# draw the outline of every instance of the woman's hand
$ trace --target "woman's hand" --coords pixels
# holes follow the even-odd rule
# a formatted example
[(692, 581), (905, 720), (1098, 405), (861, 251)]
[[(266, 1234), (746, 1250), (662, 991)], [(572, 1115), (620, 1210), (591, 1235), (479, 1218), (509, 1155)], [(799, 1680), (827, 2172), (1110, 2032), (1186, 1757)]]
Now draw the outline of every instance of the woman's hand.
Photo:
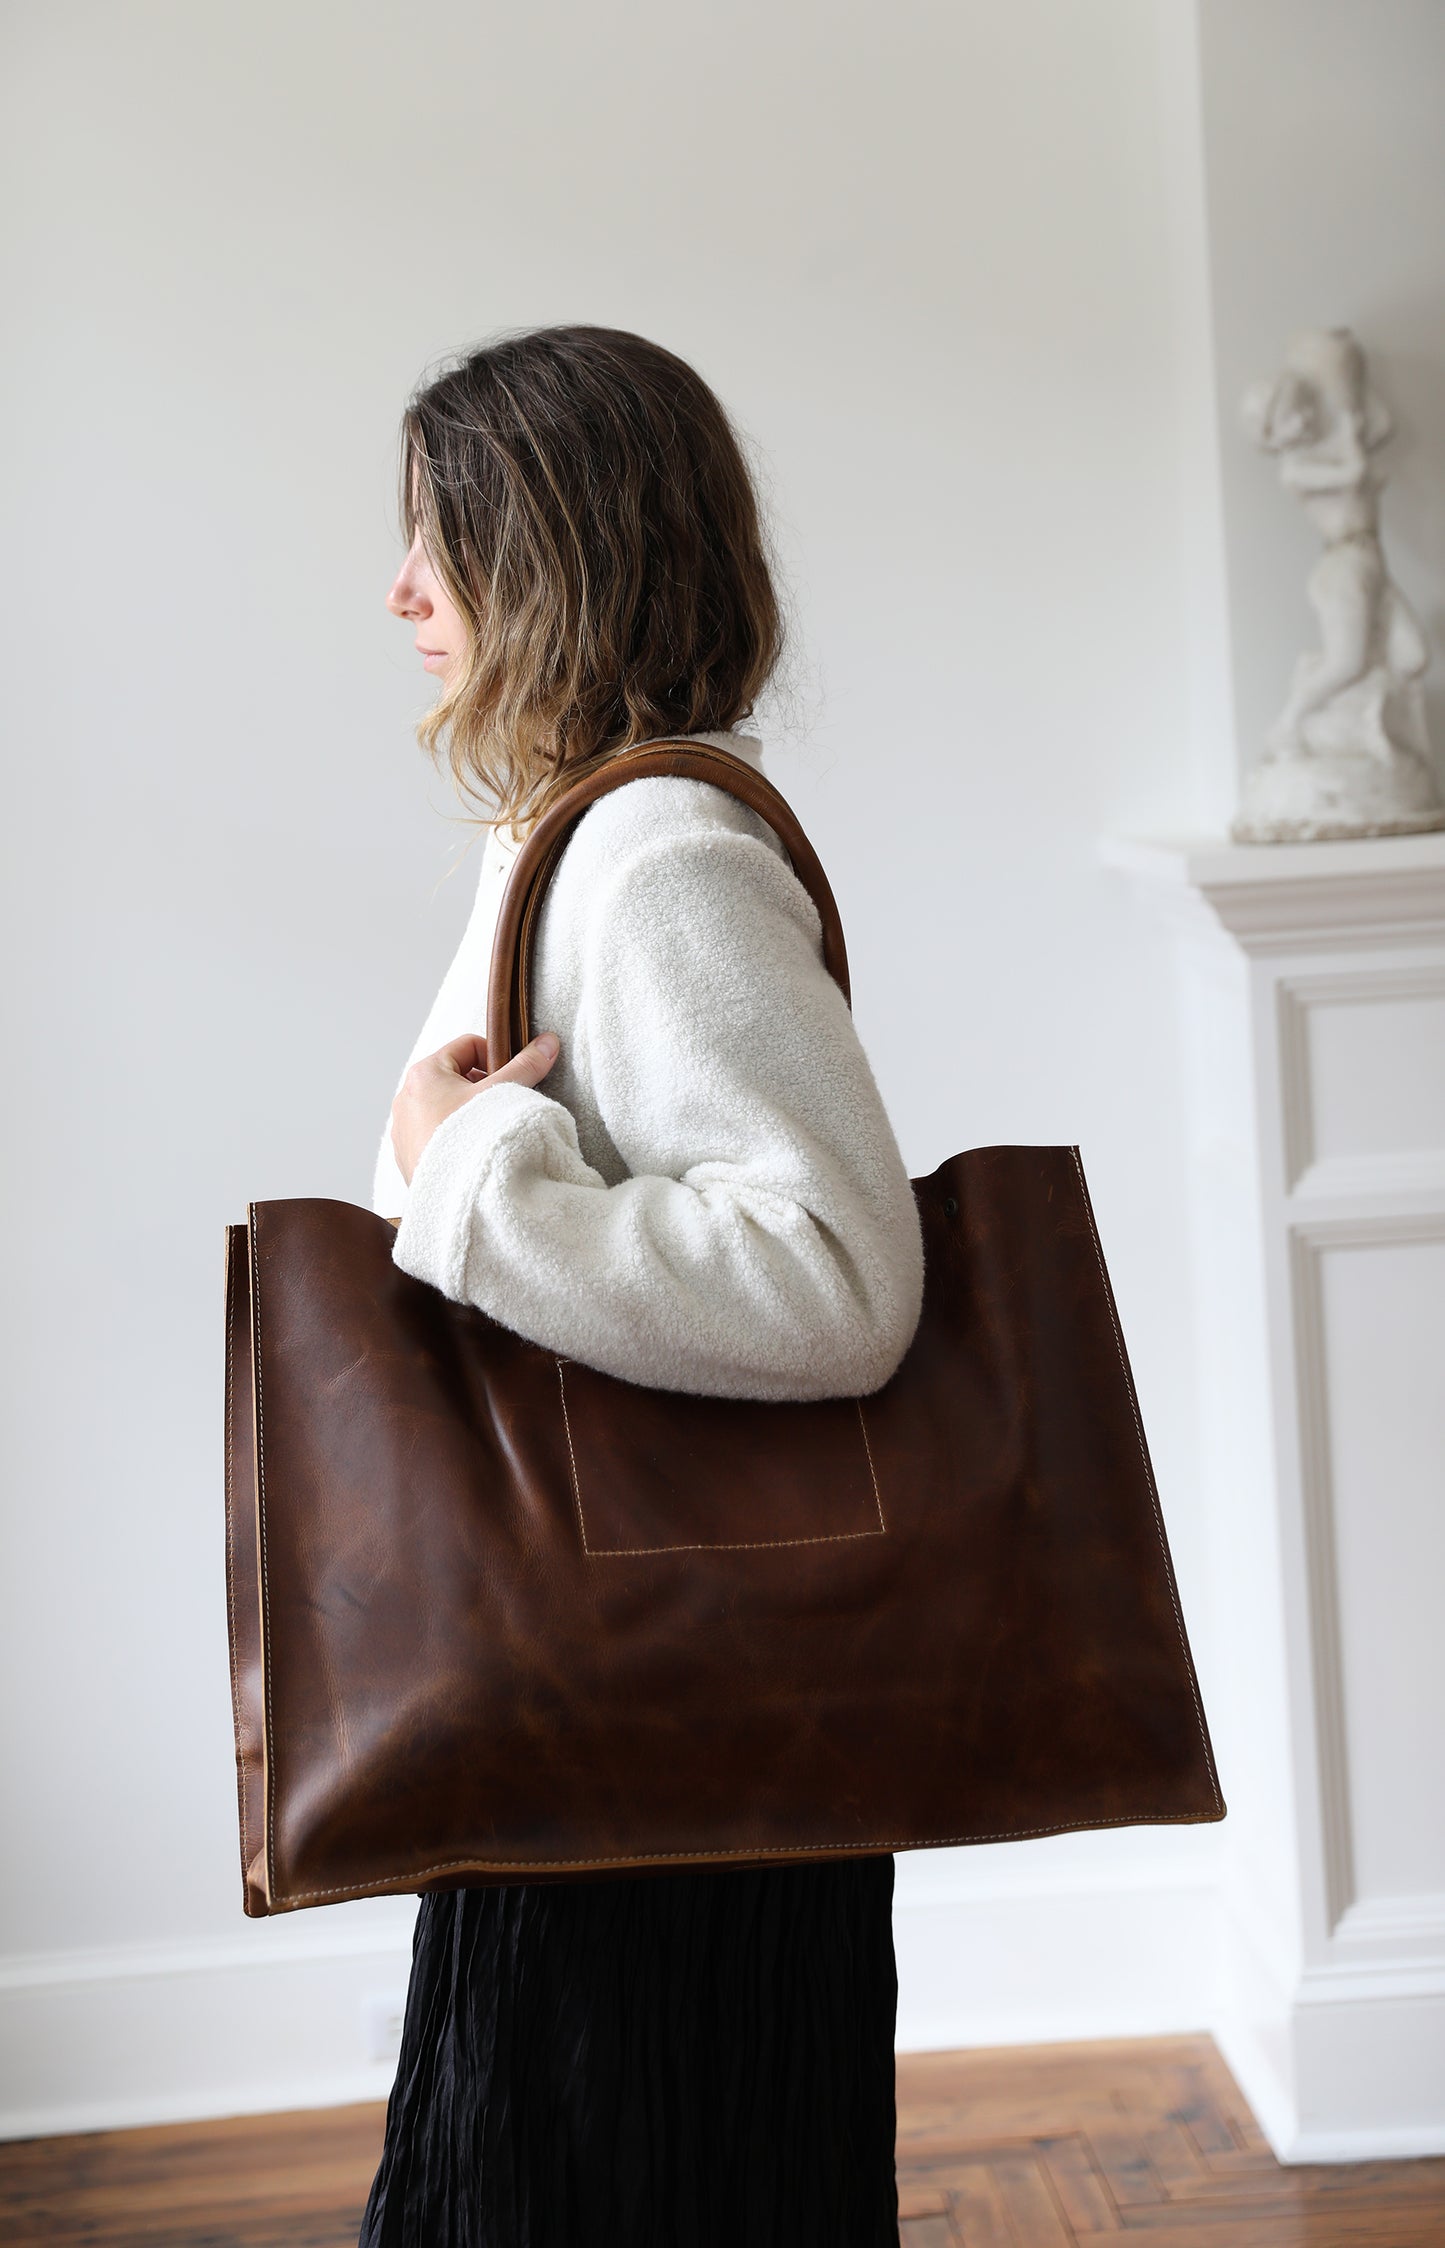
[(549, 1072), (557, 1057), (561, 1042), (549, 1031), (534, 1038), (513, 1060), (492, 1074), (487, 1074), (485, 1037), (466, 1032), (410, 1066), (391, 1108), (391, 1138), (397, 1164), (408, 1186), (424, 1149), (437, 1127), (452, 1111), (498, 1084), (511, 1083), (534, 1086)]

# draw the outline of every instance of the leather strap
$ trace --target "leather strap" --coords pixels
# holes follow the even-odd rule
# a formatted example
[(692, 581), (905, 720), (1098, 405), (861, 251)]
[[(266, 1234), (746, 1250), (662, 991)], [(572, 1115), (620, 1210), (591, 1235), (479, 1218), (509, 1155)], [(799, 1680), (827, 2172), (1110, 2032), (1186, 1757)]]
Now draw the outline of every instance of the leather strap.
[(683, 739), (647, 744), (616, 754), (557, 800), (536, 824), (519, 851), (504, 893), (493, 942), (487, 1009), (488, 1071), (499, 1069), (529, 1042), (528, 985), (537, 918), (551, 875), (576, 822), (590, 805), (612, 790), (640, 777), (665, 776), (706, 781), (737, 798), (772, 826), (787, 850), (794, 871), (820, 914), (825, 964), (851, 1005), (846, 949), (837, 904), (820, 862), (790, 807), (773, 785), (745, 761), (713, 746)]

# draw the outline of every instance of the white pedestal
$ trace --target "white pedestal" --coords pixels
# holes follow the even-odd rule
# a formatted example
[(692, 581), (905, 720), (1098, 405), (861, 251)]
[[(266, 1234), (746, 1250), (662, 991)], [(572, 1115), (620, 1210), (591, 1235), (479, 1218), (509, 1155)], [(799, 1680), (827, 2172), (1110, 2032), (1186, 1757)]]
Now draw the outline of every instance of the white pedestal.
[(1292, 847), (1110, 842), (1104, 855), (1174, 929), (1191, 1104), (1191, 1198), (1204, 1455), (1201, 1464), (1225, 1657), (1210, 1714), (1227, 1802), (1218, 2039), (1281, 2160), (1332, 2160), (1445, 2151), (1445, 833)]

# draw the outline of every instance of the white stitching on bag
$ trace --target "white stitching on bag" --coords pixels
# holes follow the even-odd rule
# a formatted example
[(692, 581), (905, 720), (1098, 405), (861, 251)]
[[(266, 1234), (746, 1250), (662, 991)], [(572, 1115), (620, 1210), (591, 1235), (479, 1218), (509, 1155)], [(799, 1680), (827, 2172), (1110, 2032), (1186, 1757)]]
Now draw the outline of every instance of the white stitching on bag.
[(868, 1436), (861, 1398), (856, 1398), (855, 1403), (874, 1492), (879, 1519), (880, 1531), (886, 1532), (886, 1524), (884, 1520), (877, 1476)]
[(658, 1852), (626, 1857), (491, 1861), (474, 1857), (451, 1861), (365, 1883), (297, 1893), (286, 1901), (295, 1905), (391, 1888), (395, 1894), (413, 1892), (417, 1883), (451, 1871), (495, 1872), (510, 1875), (575, 1868), (593, 1870), (605, 1867), (685, 1862), (719, 1863), (732, 1857), (751, 1860), (821, 1854), (836, 1858), (1027, 1838), (1055, 1833), (1101, 1830), (1115, 1825), (1203, 1823), (1195, 1814), (1135, 1812), (1094, 1821), (1084, 1830), (1069, 1822), (1005, 1830), (989, 1834), (879, 1840), (841, 1846), (830, 1844), (745, 1847), (719, 1852)]
[(567, 1440), (576, 1508), (584, 1553), (590, 1556), (581, 1501), (579, 1477), (568, 1409), (562, 1359), (555, 1360), (559, 1379), (564, 1424)]
[(241, 1703), (237, 1662), (234, 1583), (236, 1533), (233, 1476), (232, 1422), (233, 1408), (233, 1328), (237, 1257), (233, 1235), (228, 1235), (226, 1302), (225, 1414), (226, 1418), (225, 1481), (228, 1552), (227, 1589), (230, 1636), (230, 1662), (237, 1761), (238, 1798), (243, 1880), (247, 1878), (250, 1856), (246, 1816), (246, 1794), (243, 1746), (241, 1736)]
[[(1203, 1712), (1188, 1653), (1187, 1639), (1173, 1578), (1161, 1508), (1122, 1337), (1078, 1149), (1076, 1145), (1070, 1149), (1079, 1182), (1081, 1198), (1104, 1289), (1124, 1381), (1129, 1398), (1159, 1540), (1164, 1553), (1166, 1578), (1190, 1684), (1199, 1732), (1208, 1770), (1213, 1774), (1213, 1765)], [(1211, 1780), (1216, 1804), (1222, 1801), (1216, 1780)]]
[(574, 1494), (584, 1552), (589, 1559), (629, 1558), (696, 1551), (771, 1550), (816, 1543), (845, 1542), (886, 1534), (879, 1487), (860, 1400), (855, 1399), (879, 1521), (879, 1529), (801, 1537), (739, 1541), (702, 1541), (646, 1547), (592, 1548), (588, 1545), (577, 1464), (566, 1398), (564, 1360), (556, 1358), (569, 1453)]
[[(263, 1731), (265, 1787), (265, 1852), (268, 1892), (274, 1898), (276, 1887), (274, 1855), (275, 1821), (275, 1762), (271, 1710), (271, 1639), (269, 1597), (269, 1559), (266, 1520), (264, 1422), (262, 1389), (260, 1263), (259, 1243), (255, 1243), (255, 1253), (250, 1270), (253, 1320), (253, 1374), (255, 1394), (258, 1503), (263, 1630)], [(255, 1238), (254, 1204), (248, 1234), (248, 1251)]]

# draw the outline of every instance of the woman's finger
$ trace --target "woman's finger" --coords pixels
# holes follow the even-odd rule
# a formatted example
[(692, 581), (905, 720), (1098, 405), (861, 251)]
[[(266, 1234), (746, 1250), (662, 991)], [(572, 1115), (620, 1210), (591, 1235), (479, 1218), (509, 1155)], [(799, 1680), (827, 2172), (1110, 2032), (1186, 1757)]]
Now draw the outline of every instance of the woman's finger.
[(491, 1073), (486, 1080), (487, 1085), (509, 1082), (533, 1085), (539, 1082), (551, 1069), (560, 1050), (560, 1042), (554, 1033), (546, 1032), (536, 1037), (502, 1068)]
[(475, 1071), (485, 1072), (487, 1065), (487, 1043), (483, 1035), (467, 1031), (446, 1042), (432, 1058), (465, 1078)]

